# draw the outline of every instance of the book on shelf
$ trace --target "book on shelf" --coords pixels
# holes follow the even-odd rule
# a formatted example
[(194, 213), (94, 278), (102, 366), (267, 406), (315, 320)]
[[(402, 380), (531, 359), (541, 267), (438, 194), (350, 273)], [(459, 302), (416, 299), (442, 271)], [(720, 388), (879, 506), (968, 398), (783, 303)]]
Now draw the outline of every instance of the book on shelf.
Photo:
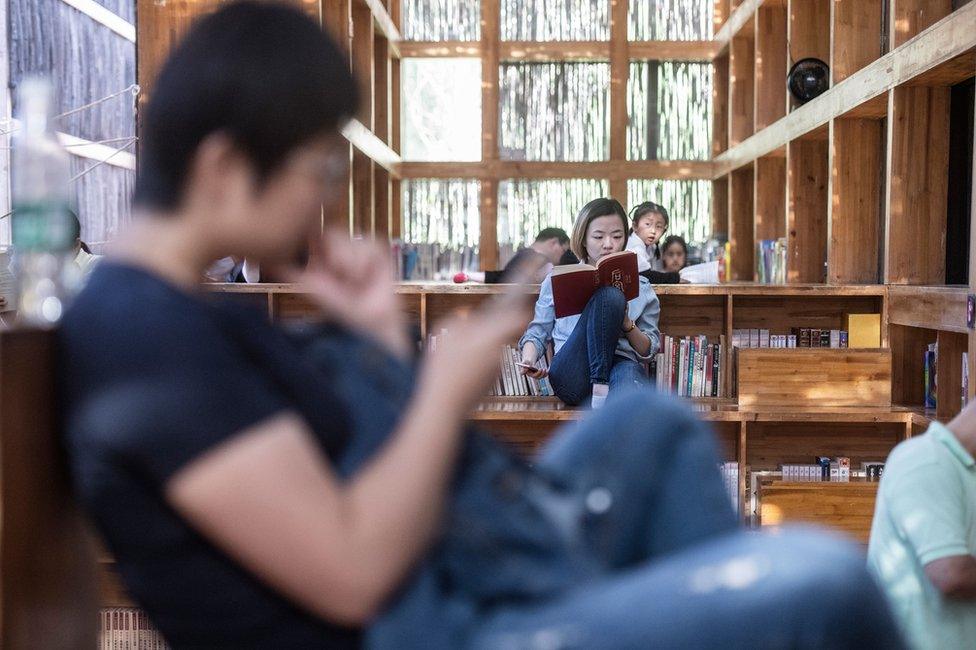
[(726, 395), (725, 384), (722, 371), (725, 367), (724, 354), (726, 348), (725, 335), (720, 336), (720, 342), (709, 342), (706, 336), (701, 336), (679, 338), (664, 336), (661, 343), (661, 349), (652, 362), (651, 372), (659, 391), (670, 392), (682, 397), (722, 397)]
[(962, 375), (961, 398), (961, 404), (963, 408), (968, 404), (969, 380), (968, 352), (962, 352)]
[[(508, 396), (545, 397), (554, 395), (551, 385), (547, 376), (539, 380), (522, 374), (517, 364), (522, 361), (520, 351), (514, 346), (508, 345), (503, 348), (500, 355), (500, 362), (499, 373), (489, 392), (490, 396)], [(548, 372), (552, 357), (551, 346), (538, 361), (536, 365)]]
[(928, 345), (924, 355), (924, 369), (923, 367), (925, 395), (924, 393), (924, 407), (932, 409), (937, 408), (937, 376), (938, 354), (938, 344), (934, 343)]
[(628, 301), (637, 297), (639, 293), (639, 276), (637, 270), (637, 255), (632, 251), (624, 251), (604, 256), (595, 265), (583, 264), (560, 265), (554, 268), (551, 275), (555, 317), (559, 318), (581, 314), (592, 296), (597, 289), (604, 286), (614, 286), (621, 290)]
[(861, 314), (851, 313), (844, 316), (844, 329), (850, 334), (850, 347), (857, 348), (876, 348), (881, 346), (881, 322), (879, 313), (865, 313)]
[(786, 284), (787, 247), (785, 238), (771, 240), (761, 240), (756, 243), (756, 275), (759, 283), (766, 284)]

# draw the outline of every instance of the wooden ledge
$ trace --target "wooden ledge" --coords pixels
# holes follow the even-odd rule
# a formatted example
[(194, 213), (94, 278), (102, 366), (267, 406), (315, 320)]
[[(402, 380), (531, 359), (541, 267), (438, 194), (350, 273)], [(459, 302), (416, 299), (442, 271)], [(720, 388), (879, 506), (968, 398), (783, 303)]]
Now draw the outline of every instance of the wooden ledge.
[[(934, 418), (934, 414), (923, 409), (903, 406), (875, 407), (815, 407), (793, 406), (771, 407), (741, 407), (734, 400), (712, 398), (690, 402), (690, 406), (697, 416), (707, 421), (747, 422), (884, 423), (899, 423), (907, 425), (927, 426)], [(590, 411), (586, 408), (567, 406), (555, 398), (493, 398), (482, 401), (469, 417), (469, 421), (482, 422), (556, 422), (580, 420)]]

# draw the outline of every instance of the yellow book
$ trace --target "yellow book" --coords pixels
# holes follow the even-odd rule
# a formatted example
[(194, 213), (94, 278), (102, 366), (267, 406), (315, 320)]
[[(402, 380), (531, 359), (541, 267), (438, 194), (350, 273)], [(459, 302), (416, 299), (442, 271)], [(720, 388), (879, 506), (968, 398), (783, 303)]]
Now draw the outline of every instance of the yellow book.
[(848, 348), (878, 348), (881, 344), (881, 331), (880, 314), (875, 313), (871, 314), (845, 314), (845, 328), (848, 332)]

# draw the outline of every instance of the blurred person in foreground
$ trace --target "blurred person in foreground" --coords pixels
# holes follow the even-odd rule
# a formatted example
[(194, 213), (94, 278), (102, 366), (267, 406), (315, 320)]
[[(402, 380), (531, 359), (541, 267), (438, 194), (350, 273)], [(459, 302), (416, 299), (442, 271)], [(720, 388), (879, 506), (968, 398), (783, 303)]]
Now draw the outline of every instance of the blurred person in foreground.
[(972, 403), (948, 424), (933, 421), (926, 433), (899, 444), (888, 457), (879, 487), (868, 550), (869, 567), (877, 576), (910, 643), (917, 649), (963, 648), (976, 646), (976, 403)]
[(306, 15), (281, 3), (243, 2), (228, 4), (197, 22), (164, 66), (147, 107), (134, 225), (97, 269), (65, 318), (60, 336), (64, 429), (76, 490), (112, 552), (126, 586), (174, 648), (715, 647), (899, 647), (898, 638), (878, 592), (851, 547), (816, 534), (749, 535), (739, 532), (719, 475), (713, 435), (684, 406), (648, 391), (618, 397), (621, 408), (607, 410), (557, 435), (530, 466), (493, 441), (465, 427), (465, 420), (494, 377), (499, 346), (514, 337), (529, 311), (516, 293), (443, 325), (450, 333), (432, 354), (415, 364), (391, 283), (388, 254), (369, 243), (329, 236), (298, 280), (321, 309), (321, 320), (296, 331), (268, 322), (265, 313), (202, 292), (198, 281), (211, 261), (230, 256), (272, 268), (296, 257), (344, 189), (348, 147), (338, 130), (357, 110), (357, 86), (336, 47)]

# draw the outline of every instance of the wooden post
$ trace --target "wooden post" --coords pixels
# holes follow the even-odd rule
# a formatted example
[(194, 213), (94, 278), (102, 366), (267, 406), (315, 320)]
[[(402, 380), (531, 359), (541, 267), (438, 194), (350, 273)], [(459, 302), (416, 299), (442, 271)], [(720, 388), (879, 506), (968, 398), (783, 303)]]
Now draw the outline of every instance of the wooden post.
[[(401, 141), (400, 122), (401, 116), (400, 95), (400, 58), (393, 58), (390, 62), (390, 146), (396, 153), (401, 154)], [(402, 207), (401, 182), (398, 178), (392, 180), (390, 188), (390, 202), (391, 214), (390, 235), (391, 239), (399, 239), (401, 235), (402, 221)], [(401, 2), (397, 0), (390, 0), (390, 8), (391, 18), (397, 28), (401, 29)]]
[(818, 137), (793, 141), (787, 146), (787, 166), (788, 182), (787, 191), (788, 211), (787, 244), (788, 249), (787, 280), (791, 283), (820, 283), (824, 281), (826, 256), (828, 160), (827, 141)]
[[(611, 76), (610, 93), (610, 160), (614, 162), (627, 161), (627, 126), (628, 121), (627, 102), (627, 92), (630, 62), (628, 52), (627, 26), (628, 22), (629, 0), (610, 0), (610, 72)], [(621, 202), (627, 209), (628, 205), (627, 178), (612, 178), (609, 183), (609, 195)]]
[[(389, 44), (386, 38), (377, 35), (374, 44), (374, 101), (373, 134), (386, 144), (390, 144), (390, 112), (389, 71), (390, 67)], [(391, 224), (390, 201), (390, 173), (381, 166), (373, 164), (374, 216), (372, 235), (377, 238), (386, 240), (390, 237)]]
[[(499, 59), (498, 55), (500, 10), (498, 0), (481, 0), (481, 35), (483, 52), (482, 63), (482, 162), (489, 167), (498, 160), (498, 145)], [(482, 270), (495, 270), (499, 265), (499, 256), (497, 234), (497, 183), (493, 180), (482, 180), (480, 191), (480, 229), (479, 252), (480, 266)]]

